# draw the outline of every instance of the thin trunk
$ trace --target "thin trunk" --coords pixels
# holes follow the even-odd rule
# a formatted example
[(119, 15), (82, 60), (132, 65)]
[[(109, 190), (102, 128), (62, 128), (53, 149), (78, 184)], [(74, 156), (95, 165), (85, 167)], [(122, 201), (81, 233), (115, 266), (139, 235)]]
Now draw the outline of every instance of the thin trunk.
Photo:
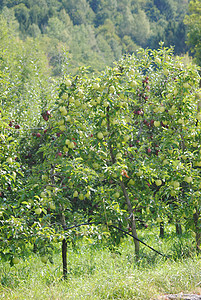
[(194, 214), (193, 215), (195, 228), (196, 240), (196, 248), (199, 253), (201, 252), (201, 247), (200, 249), (201, 241), (201, 234), (199, 226), (200, 225), (199, 223), (199, 219), (200, 215), (198, 211)]
[[(67, 279), (67, 243), (66, 239), (63, 239), (62, 244), (62, 254), (63, 270), (63, 278), (66, 279)], [(62, 226), (65, 231), (66, 227), (66, 223), (65, 216), (63, 212), (63, 208), (61, 204), (60, 206), (60, 217)]]
[[(132, 235), (137, 238), (136, 223), (135, 218), (133, 212), (132, 206), (130, 200), (125, 186), (123, 180), (120, 180), (120, 185), (127, 203), (128, 210), (130, 217), (130, 226), (132, 231)], [(107, 120), (107, 130), (109, 134), (108, 139), (108, 146), (110, 154), (112, 164), (116, 164), (115, 163), (116, 160), (113, 152), (113, 148), (110, 139), (111, 133), (110, 122), (109, 109), (109, 105), (107, 108), (107, 112), (106, 116)], [(137, 257), (139, 253), (139, 241), (138, 241), (134, 238), (135, 252)]]
[[(127, 203), (128, 210), (130, 217), (130, 226), (132, 231), (132, 235), (137, 238), (138, 238), (136, 228), (136, 223), (135, 218), (133, 213), (133, 209), (131, 203), (126, 189), (123, 181), (121, 180), (120, 179), (120, 184), (125, 198)], [(133, 237), (135, 246), (135, 252), (138, 257), (139, 251), (139, 241), (134, 238)]]
[(63, 270), (63, 277), (66, 281), (67, 277), (67, 243), (66, 239), (63, 239), (62, 244), (62, 254)]
[(181, 235), (182, 233), (182, 228), (180, 223), (178, 222), (177, 221), (175, 227), (176, 225), (176, 233), (177, 235)]
[(164, 238), (165, 231), (164, 228), (164, 222), (160, 222), (160, 235), (158, 235), (162, 238)]

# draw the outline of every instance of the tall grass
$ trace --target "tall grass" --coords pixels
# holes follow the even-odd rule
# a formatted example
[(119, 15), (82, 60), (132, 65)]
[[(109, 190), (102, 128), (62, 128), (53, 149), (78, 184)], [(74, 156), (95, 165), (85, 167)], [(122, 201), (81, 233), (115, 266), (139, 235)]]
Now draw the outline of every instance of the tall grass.
[(201, 276), (201, 261), (194, 250), (192, 237), (188, 233), (179, 238), (173, 234), (167, 234), (164, 239), (160, 239), (154, 229), (150, 233), (148, 230), (141, 232), (140, 238), (147, 242), (153, 247), (162, 252), (169, 255), (169, 259), (160, 256), (144, 246), (141, 249), (141, 253), (137, 262), (135, 258), (133, 241), (129, 238), (125, 239), (118, 248), (112, 252), (105, 247), (91, 243), (82, 241), (75, 250), (68, 246), (68, 280), (62, 281), (62, 266), (60, 248), (54, 256), (54, 264), (47, 263), (45, 266), (37, 255), (33, 255), (15, 267), (10, 267), (8, 263), (1, 263), (0, 268), (1, 281), (0, 284), (0, 299), (8, 299), (12, 300), (17, 299), (35, 299), (39, 300), (48, 299), (92, 299), (138, 299), (142, 300), (151, 299), (158, 299), (160, 295), (168, 293), (181, 293), (200, 292)]

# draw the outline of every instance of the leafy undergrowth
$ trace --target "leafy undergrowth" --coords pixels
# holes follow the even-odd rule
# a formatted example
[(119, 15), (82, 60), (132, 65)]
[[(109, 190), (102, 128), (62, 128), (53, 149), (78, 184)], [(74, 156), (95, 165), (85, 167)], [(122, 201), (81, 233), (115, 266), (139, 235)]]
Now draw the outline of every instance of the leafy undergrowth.
[(0, 299), (35, 299), (39, 300), (46, 299), (94, 299), (157, 299), (158, 295), (170, 293), (179, 293), (200, 292), (201, 272), (201, 261), (194, 251), (193, 239), (190, 234), (185, 234), (181, 237), (171, 234), (167, 234), (164, 239), (160, 239), (155, 231), (146, 230), (141, 233), (140, 238), (159, 251), (165, 254), (169, 254), (167, 259), (152, 251), (144, 246), (141, 246), (141, 252), (137, 263), (134, 254), (134, 248), (132, 240), (129, 238), (124, 240), (118, 248), (111, 252), (108, 248), (102, 246), (84, 241), (73, 249), (69, 244), (68, 251), (68, 280), (62, 281), (62, 266), (60, 248), (54, 255), (54, 264), (43, 264), (37, 255), (33, 255), (14, 267), (10, 267), (8, 263), (1, 263), (0, 266), (1, 283), (0, 288)]

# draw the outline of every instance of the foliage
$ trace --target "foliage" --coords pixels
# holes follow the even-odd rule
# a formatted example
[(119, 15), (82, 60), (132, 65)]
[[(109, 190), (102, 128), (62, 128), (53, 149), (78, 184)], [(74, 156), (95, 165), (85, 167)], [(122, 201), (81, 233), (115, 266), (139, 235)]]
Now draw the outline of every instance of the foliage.
[[(199, 69), (194, 65), (184, 65), (181, 59), (174, 57), (172, 48), (167, 48), (162, 45), (158, 50), (140, 49), (134, 54), (123, 57), (113, 67), (109, 67), (98, 75), (89, 73), (96, 65), (95, 60), (90, 69), (81, 67), (75, 76), (69, 74), (67, 59), (64, 53), (59, 57), (60, 61), (57, 72), (64, 74), (58, 83), (49, 77), (48, 63), (40, 40), (28, 38), (24, 41), (18, 39), (16, 23), (12, 14), (10, 25), (8, 21), (8, 12), (7, 19), (1, 18), (1, 108), (2, 112), (1, 129), (2, 149), (1, 206), (6, 211), (1, 214), (2, 230), (2, 257), (13, 261), (15, 254), (22, 255), (32, 247), (45, 259), (52, 261), (54, 243), (64, 239), (75, 243), (80, 237), (79, 229), (66, 232), (66, 227), (79, 223), (92, 221), (96, 224), (103, 224), (102, 236), (110, 236), (110, 248), (114, 250), (115, 246), (120, 243), (122, 235), (111, 224), (131, 231), (134, 237), (137, 237), (137, 229), (148, 226), (147, 222), (156, 222), (158, 225), (181, 221), (195, 234), (198, 250), (201, 242), (200, 223), (200, 108)], [(69, 26), (65, 28), (57, 17), (50, 18), (52, 38), (61, 31), (69, 38), (71, 32), (79, 38), (80, 31), (85, 42), (76, 44), (80, 51), (76, 54), (79, 66), (85, 62), (81, 58), (87, 48), (88, 57), (99, 60), (89, 51), (89, 44), (94, 47), (96, 38), (91, 26), (82, 24), (73, 26), (68, 16), (63, 10), (61, 17)], [(104, 37), (116, 58), (120, 55), (121, 44), (113, 24), (108, 19), (97, 28), (100, 45)], [(52, 59), (57, 59), (57, 41), (52, 48)], [(43, 40), (47, 47), (52, 40), (46, 35)], [(138, 255), (139, 246), (135, 239), (135, 250)], [(128, 35), (124, 42), (133, 45)], [(10, 240), (5, 241), (8, 231)], [(61, 43), (61, 49), (64, 45), (65, 38)], [(15, 42), (16, 48), (11, 47)], [(29, 246), (25, 248), (25, 241)]]
[[(123, 54), (128, 53), (132, 54), (137, 48), (141, 47), (158, 48), (158, 43), (162, 40), (166, 46), (175, 46), (175, 53), (180, 54), (187, 51), (187, 47), (185, 43), (186, 37), (186, 27), (183, 23), (184, 16), (187, 12), (188, 5), (187, 1), (178, 0), (176, 1), (161, 1), (148, 0), (144, 1), (134, 1), (128, 0), (120, 1), (102, 0), (93, 2), (85, 0), (73, 1), (44, 0), (42, 1), (25, 0), (19, 1), (8, 1), (4, 0), (1, 7), (2, 15), (9, 21), (13, 14), (19, 27), (20, 38), (25, 39), (28, 35), (34, 38), (38, 37), (43, 44), (43, 49), (50, 58), (54, 52), (54, 57), (49, 61), (54, 68), (53, 74), (57, 76), (63, 72), (57, 66), (63, 57), (61, 49), (63, 47), (68, 50), (70, 59), (73, 64), (68, 69), (75, 74), (80, 66), (87, 65), (91, 65), (92, 72), (103, 70), (107, 65), (111, 66), (114, 60), (118, 61)], [(50, 40), (47, 42), (47, 35)]]
[[(145, 225), (148, 220), (160, 223), (176, 222), (183, 220), (188, 228), (195, 232), (198, 247), (200, 243), (199, 219), (200, 215), (200, 151), (199, 147), (200, 135), (200, 113), (197, 107), (200, 101), (199, 75), (195, 65), (184, 66), (180, 59), (175, 59), (171, 49), (161, 47), (158, 51), (144, 50), (138, 51), (137, 55), (128, 56), (117, 63), (116, 67), (107, 69), (98, 77), (87, 78), (87, 70), (83, 69), (74, 77), (65, 75), (60, 85), (59, 96), (51, 112), (47, 111), (43, 112), (42, 117), (47, 123), (47, 127), (40, 132), (34, 131), (28, 134), (26, 138), (31, 140), (26, 146), (31, 156), (26, 162), (29, 174), (28, 189), (30, 193), (26, 193), (25, 199), (34, 198), (31, 204), (31, 210), (40, 209), (38, 219), (45, 231), (54, 222), (56, 230), (52, 238), (58, 238), (60, 230), (73, 223), (86, 222), (90, 219), (96, 223), (119, 224), (125, 228), (130, 227), (133, 235), (137, 237), (135, 217)], [(120, 241), (120, 235), (114, 230), (108, 230), (116, 244)], [(26, 148), (21, 148), (22, 154)]]
[(191, 48), (192, 53), (195, 55), (196, 61), (200, 66), (201, 64), (201, 46), (200, 42), (201, 30), (201, 22), (200, 17), (201, 5), (200, 1), (192, 0), (194, 1), (190, 1), (189, 6), (189, 16), (188, 14), (185, 18), (185, 24), (189, 25), (188, 26), (188, 39), (187, 41)]

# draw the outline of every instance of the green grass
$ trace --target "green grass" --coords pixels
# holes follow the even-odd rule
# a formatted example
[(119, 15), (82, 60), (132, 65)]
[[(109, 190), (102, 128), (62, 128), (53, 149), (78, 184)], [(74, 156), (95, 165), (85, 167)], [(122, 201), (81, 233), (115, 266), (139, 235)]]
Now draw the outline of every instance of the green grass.
[(0, 264), (0, 273), (1, 277), (0, 288), (0, 299), (8, 299), (12, 300), (17, 299), (35, 299), (39, 300), (48, 299), (54, 300), (67, 299), (94, 299), (138, 299), (142, 300), (151, 299), (157, 299), (158, 296), (168, 293), (193, 292), (200, 292), (201, 276), (201, 261), (194, 251), (193, 241), (189, 233), (179, 237), (173, 234), (168, 234), (163, 240), (159, 238), (154, 231), (142, 231), (140, 237), (151, 246), (164, 253), (171, 256), (167, 260), (141, 245), (141, 254), (137, 263), (134, 254), (134, 247), (131, 238), (126, 239), (119, 247), (117, 252), (112, 252), (105, 248), (84, 242), (80, 243), (76, 250), (71, 247), (68, 248), (68, 280), (62, 281), (62, 271), (61, 254), (59, 250), (54, 256), (54, 264), (47, 263), (46, 265), (42, 264), (39, 257), (36, 254), (28, 258), (15, 267), (10, 267), (8, 263), (4, 263)]

